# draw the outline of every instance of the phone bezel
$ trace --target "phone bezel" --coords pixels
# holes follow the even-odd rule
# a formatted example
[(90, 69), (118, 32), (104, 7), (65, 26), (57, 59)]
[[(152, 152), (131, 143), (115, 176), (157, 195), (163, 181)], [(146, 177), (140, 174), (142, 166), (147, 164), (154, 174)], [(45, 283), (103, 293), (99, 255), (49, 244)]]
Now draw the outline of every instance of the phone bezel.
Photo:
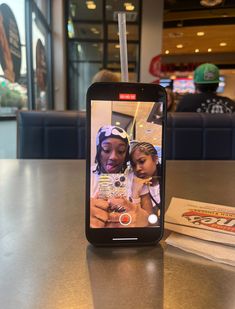
[[(166, 121), (167, 99), (165, 89), (161, 86), (157, 84), (131, 83), (122, 82), (118, 83), (104, 82), (99, 82), (91, 85), (87, 92), (87, 121), (86, 132), (87, 136), (86, 141), (87, 141), (86, 150), (87, 155), (86, 162), (86, 236), (89, 242), (95, 245), (109, 245), (113, 246), (118, 245), (136, 245), (155, 244), (162, 238), (164, 227), (164, 210), (165, 174), (165, 161)], [(94, 100), (121, 101), (119, 98), (119, 93), (136, 93), (136, 100), (132, 100), (130, 101), (145, 102), (155, 102), (159, 101), (163, 102), (162, 132), (162, 149), (161, 188), (161, 200), (162, 206), (160, 219), (160, 227), (114, 228), (90, 228), (90, 172), (91, 164), (90, 160), (91, 142), (91, 101)], [(112, 240), (114, 239), (120, 239), (118, 240)]]

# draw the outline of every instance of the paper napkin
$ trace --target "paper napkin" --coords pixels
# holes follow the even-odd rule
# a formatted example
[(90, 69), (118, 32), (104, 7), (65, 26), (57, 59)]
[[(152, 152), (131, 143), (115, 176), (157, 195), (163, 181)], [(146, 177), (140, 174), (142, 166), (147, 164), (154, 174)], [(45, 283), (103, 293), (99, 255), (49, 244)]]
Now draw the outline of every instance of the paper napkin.
[(212, 242), (199, 239), (173, 232), (166, 240), (166, 243), (173, 246), (181, 249), (187, 252), (193, 253), (211, 260), (217, 262), (235, 266), (235, 249), (234, 247)]
[(165, 215), (165, 228), (182, 234), (206, 240), (235, 246), (235, 207), (231, 207), (220, 205), (176, 198), (172, 198), (170, 205)]
[(214, 261), (235, 266), (235, 208), (221, 205), (206, 203), (195, 201), (176, 198), (172, 198), (170, 205), (165, 216), (165, 228), (174, 232), (166, 239), (166, 243), (173, 246), (198, 255)]

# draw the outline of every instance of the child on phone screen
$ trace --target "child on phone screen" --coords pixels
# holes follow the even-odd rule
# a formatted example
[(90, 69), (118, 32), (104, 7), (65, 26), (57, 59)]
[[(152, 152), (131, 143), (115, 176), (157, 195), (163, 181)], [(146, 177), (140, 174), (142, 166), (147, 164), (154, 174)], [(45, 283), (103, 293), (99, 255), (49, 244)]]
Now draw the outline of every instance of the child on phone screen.
[(160, 164), (158, 159), (158, 155), (157, 151), (154, 146), (150, 143), (146, 142), (140, 142), (135, 144), (132, 149), (130, 155), (130, 161), (132, 169), (133, 169), (134, 175), (143, 180), (146, 180), (146, 184), (148, 185), (149, 189), (149, 193), (151, 198), (152, 204), (152, 212), (159, 215), (160, 201), (161, 201), (160, 196), (160, 186), (159, 182), (160, 168)]

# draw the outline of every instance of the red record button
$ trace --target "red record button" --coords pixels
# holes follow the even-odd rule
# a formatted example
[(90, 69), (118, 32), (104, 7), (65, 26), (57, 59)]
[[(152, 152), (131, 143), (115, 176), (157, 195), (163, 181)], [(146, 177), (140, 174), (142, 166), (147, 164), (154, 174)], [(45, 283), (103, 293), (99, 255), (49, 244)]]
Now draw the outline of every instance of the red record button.
[(120, 215), (119, 220), (120, 224), (125, 225), (129, 225), (131, 223), (132, 219), (130, 215), (131, 214), (125, 213), (124, 213)]

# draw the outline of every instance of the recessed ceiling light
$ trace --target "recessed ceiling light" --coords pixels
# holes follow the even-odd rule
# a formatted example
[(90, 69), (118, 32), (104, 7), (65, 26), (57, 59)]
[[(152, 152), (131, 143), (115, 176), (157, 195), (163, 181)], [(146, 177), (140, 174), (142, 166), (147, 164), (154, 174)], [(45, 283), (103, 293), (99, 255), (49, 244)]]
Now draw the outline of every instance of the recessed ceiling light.
[(177, 48), (183, 48), (183, 45), (181, 44), (176, 45)]
[(169, 54), (169, 50), (167, 50), (166, 49), (165, 54)]
[(195, 53), (199, 53), (199, 49), (195, 49)]
[(171, 38), (179, 38), (183, 36), (184, 35), (183, 32), (175, 31), (176, 32), (172, 32), (168, 33), (168, 36)]
[(119, 121), (116, 121), (115, 123), (118, 127), (121, 123)]
[(77, 50), (79, 53), (83, 50), (82, 49), (80, 44), (77, 44)]
[(222, 0), (201, 0), (200, 3), (202, 6), (209, 7), (213, 7), (218, 5), (222, 3), (224, 1)]
[[(130, 32), (126, 31), (126, 35), (129, 35), (129, 33)], [(119, 32), (117, 32), (118, 37), (119, 36)]]
[(132, 3), (128, 2), (125, 2), (124, 5), (126, 11), (132, 11), (136, 8), (135, 7)]
[(95, 5), (94, 1), (86, 1), (87, 8), (92, 10), (96, 9), (96, 3)]
[(197, 32), (197, 36), (204, 36), (205, 34), (206, 33), (202, 31), (198, 31), (200, 32)]
[(210, 48), (208, 48), (208, 52), (211, 52), (213, 50)]
[(106, 10), (112, 10), (112, 5), (108, 4), (106, 4)]
[(93, 32), (95, 34), (99, 34), (99, 32), (95, 27), (91, 27), (93, 28), (90, 28), (91, 32)]
[(228, 44), (226, 42), (222, 42), (218, 45), (222, 46), (226, 46)]

